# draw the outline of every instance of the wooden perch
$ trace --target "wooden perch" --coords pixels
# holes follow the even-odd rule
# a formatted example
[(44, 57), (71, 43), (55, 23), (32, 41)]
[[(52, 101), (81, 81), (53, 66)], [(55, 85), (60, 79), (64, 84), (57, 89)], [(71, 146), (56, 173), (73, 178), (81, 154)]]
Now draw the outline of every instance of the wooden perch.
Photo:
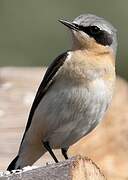
[(76, 157), (69, 159), (69, 160), (58, 163), (51, 164), (44, 167), (39, 167), (35, 169), (25, 171), (21, 171), (16, 173), (11, 174), (0, 177), (0, 180), (41, 180), (104, 180), (106, 179), (100, 170), (95, 163), (93, 163), (90, 159), (81, 157), (82, 156), (76, 156)]

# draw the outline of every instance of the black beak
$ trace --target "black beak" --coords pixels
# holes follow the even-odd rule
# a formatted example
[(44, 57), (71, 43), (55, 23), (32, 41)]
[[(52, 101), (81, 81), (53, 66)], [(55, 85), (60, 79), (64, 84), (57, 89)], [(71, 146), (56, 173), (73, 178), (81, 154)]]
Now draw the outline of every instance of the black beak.
[(78, 25), (75, 24), (71, 22), (63, 20), (59, 19), (61, 20), (57, 20), (69, 28), (74, 30), (76, 31), (80, 30), (79, 29)]

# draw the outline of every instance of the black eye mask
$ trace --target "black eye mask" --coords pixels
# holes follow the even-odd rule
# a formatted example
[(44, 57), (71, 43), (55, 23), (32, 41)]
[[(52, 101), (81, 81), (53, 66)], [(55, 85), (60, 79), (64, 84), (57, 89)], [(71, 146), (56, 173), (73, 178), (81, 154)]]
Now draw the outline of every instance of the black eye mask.
[(112, 40), (112, 35), (107, 32), (104, 30), (102, 30), (96, 26), (89, 26), (85, 27), (81, 25), (78, 25), (74, 23), (74, 24), (79, 30), (84, 32), (89, 35), (89, 36), (94, 38), (96, 41), (98, 43), (105, 46), (108, 45), (109, 47), (112, 43), (113, 39)]

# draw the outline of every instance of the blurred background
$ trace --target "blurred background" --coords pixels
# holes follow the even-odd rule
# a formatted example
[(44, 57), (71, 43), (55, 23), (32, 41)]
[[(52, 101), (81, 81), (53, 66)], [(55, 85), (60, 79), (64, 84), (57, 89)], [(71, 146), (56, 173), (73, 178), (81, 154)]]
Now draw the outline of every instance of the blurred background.
[[(57, 55), (70, 48), (70, 34), (64, 26), (57, 21), (60, 18), (72, 20), (79, 15), (85, 13), (92, 13), (105, 18), (113, 24), (118, 29), (118, 42), (119, 42), (117, 54), (116, 68), (119, 75), (128, 80), (128, 49), (127, 39), (128, 25), (128, 0), (94, 0), (52, 0), (0, 0), (0, 68), (0, 94), (0, 135), (1, 139), (0, 144), (0, 170), (5, 170), (12, 159), (16, 156), (21, 140), (27, 120), (32, 102), (34, 98), (36, 90), (39, 85), (43, 75), (46, 69), (42, 66), (47, 66)], [(106, 120), (97, 127), (98, 128), (69, 149), (69, 156), (80, 154), (92, 158), (110, 180), (128, 180), (128, 83), (122, 79), (118, 78), (112, 104), (105, 118)], [(47, 152), (35, 165), (42, 165), (52, 160)], [(61, 159), (60, 151), (56, 151), (57, 157)], [(39, 68), (30, 68), (37, 66)]]
[(0, 66), (40, 66), (47, 65), (60, 53), (70, 48), (69, 39), (69, 35), (66, 28), (57, 21), (60, 17), (61, 18), (72, 20), (77, 16), (84, 13), (92, 13), (103, 17), (112, 23), (118, 30), (118, 36), (119, 42), (117, 58), (117, 72), (126, 79), (128, 79), (128, 65), (127, 58), (128, 54), (127, 47), (127, 36), (128, 28), (127, 24), (128, 16), (128, 9), (127, 11), (128, 4), (127, 0), (119, 1), (121, 0), (94, 0), (63, 0), (65, 1), (56, 0), (52, 1), (46, 0), (1, 0), (0, 3)]

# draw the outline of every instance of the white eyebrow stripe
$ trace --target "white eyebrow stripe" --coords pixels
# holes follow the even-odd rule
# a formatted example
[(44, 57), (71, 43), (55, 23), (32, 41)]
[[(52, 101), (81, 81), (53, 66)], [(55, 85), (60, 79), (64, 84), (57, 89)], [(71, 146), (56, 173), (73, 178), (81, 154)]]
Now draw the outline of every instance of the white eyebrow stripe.
[(94, 23), (92, 23), (91, 26), (97, 26), (97, 27), (101, 29), (99, 30), (103, 30), (109, 33), (109, 34), (113, 34), (112, 33), (111, 29), (104, 24)]

